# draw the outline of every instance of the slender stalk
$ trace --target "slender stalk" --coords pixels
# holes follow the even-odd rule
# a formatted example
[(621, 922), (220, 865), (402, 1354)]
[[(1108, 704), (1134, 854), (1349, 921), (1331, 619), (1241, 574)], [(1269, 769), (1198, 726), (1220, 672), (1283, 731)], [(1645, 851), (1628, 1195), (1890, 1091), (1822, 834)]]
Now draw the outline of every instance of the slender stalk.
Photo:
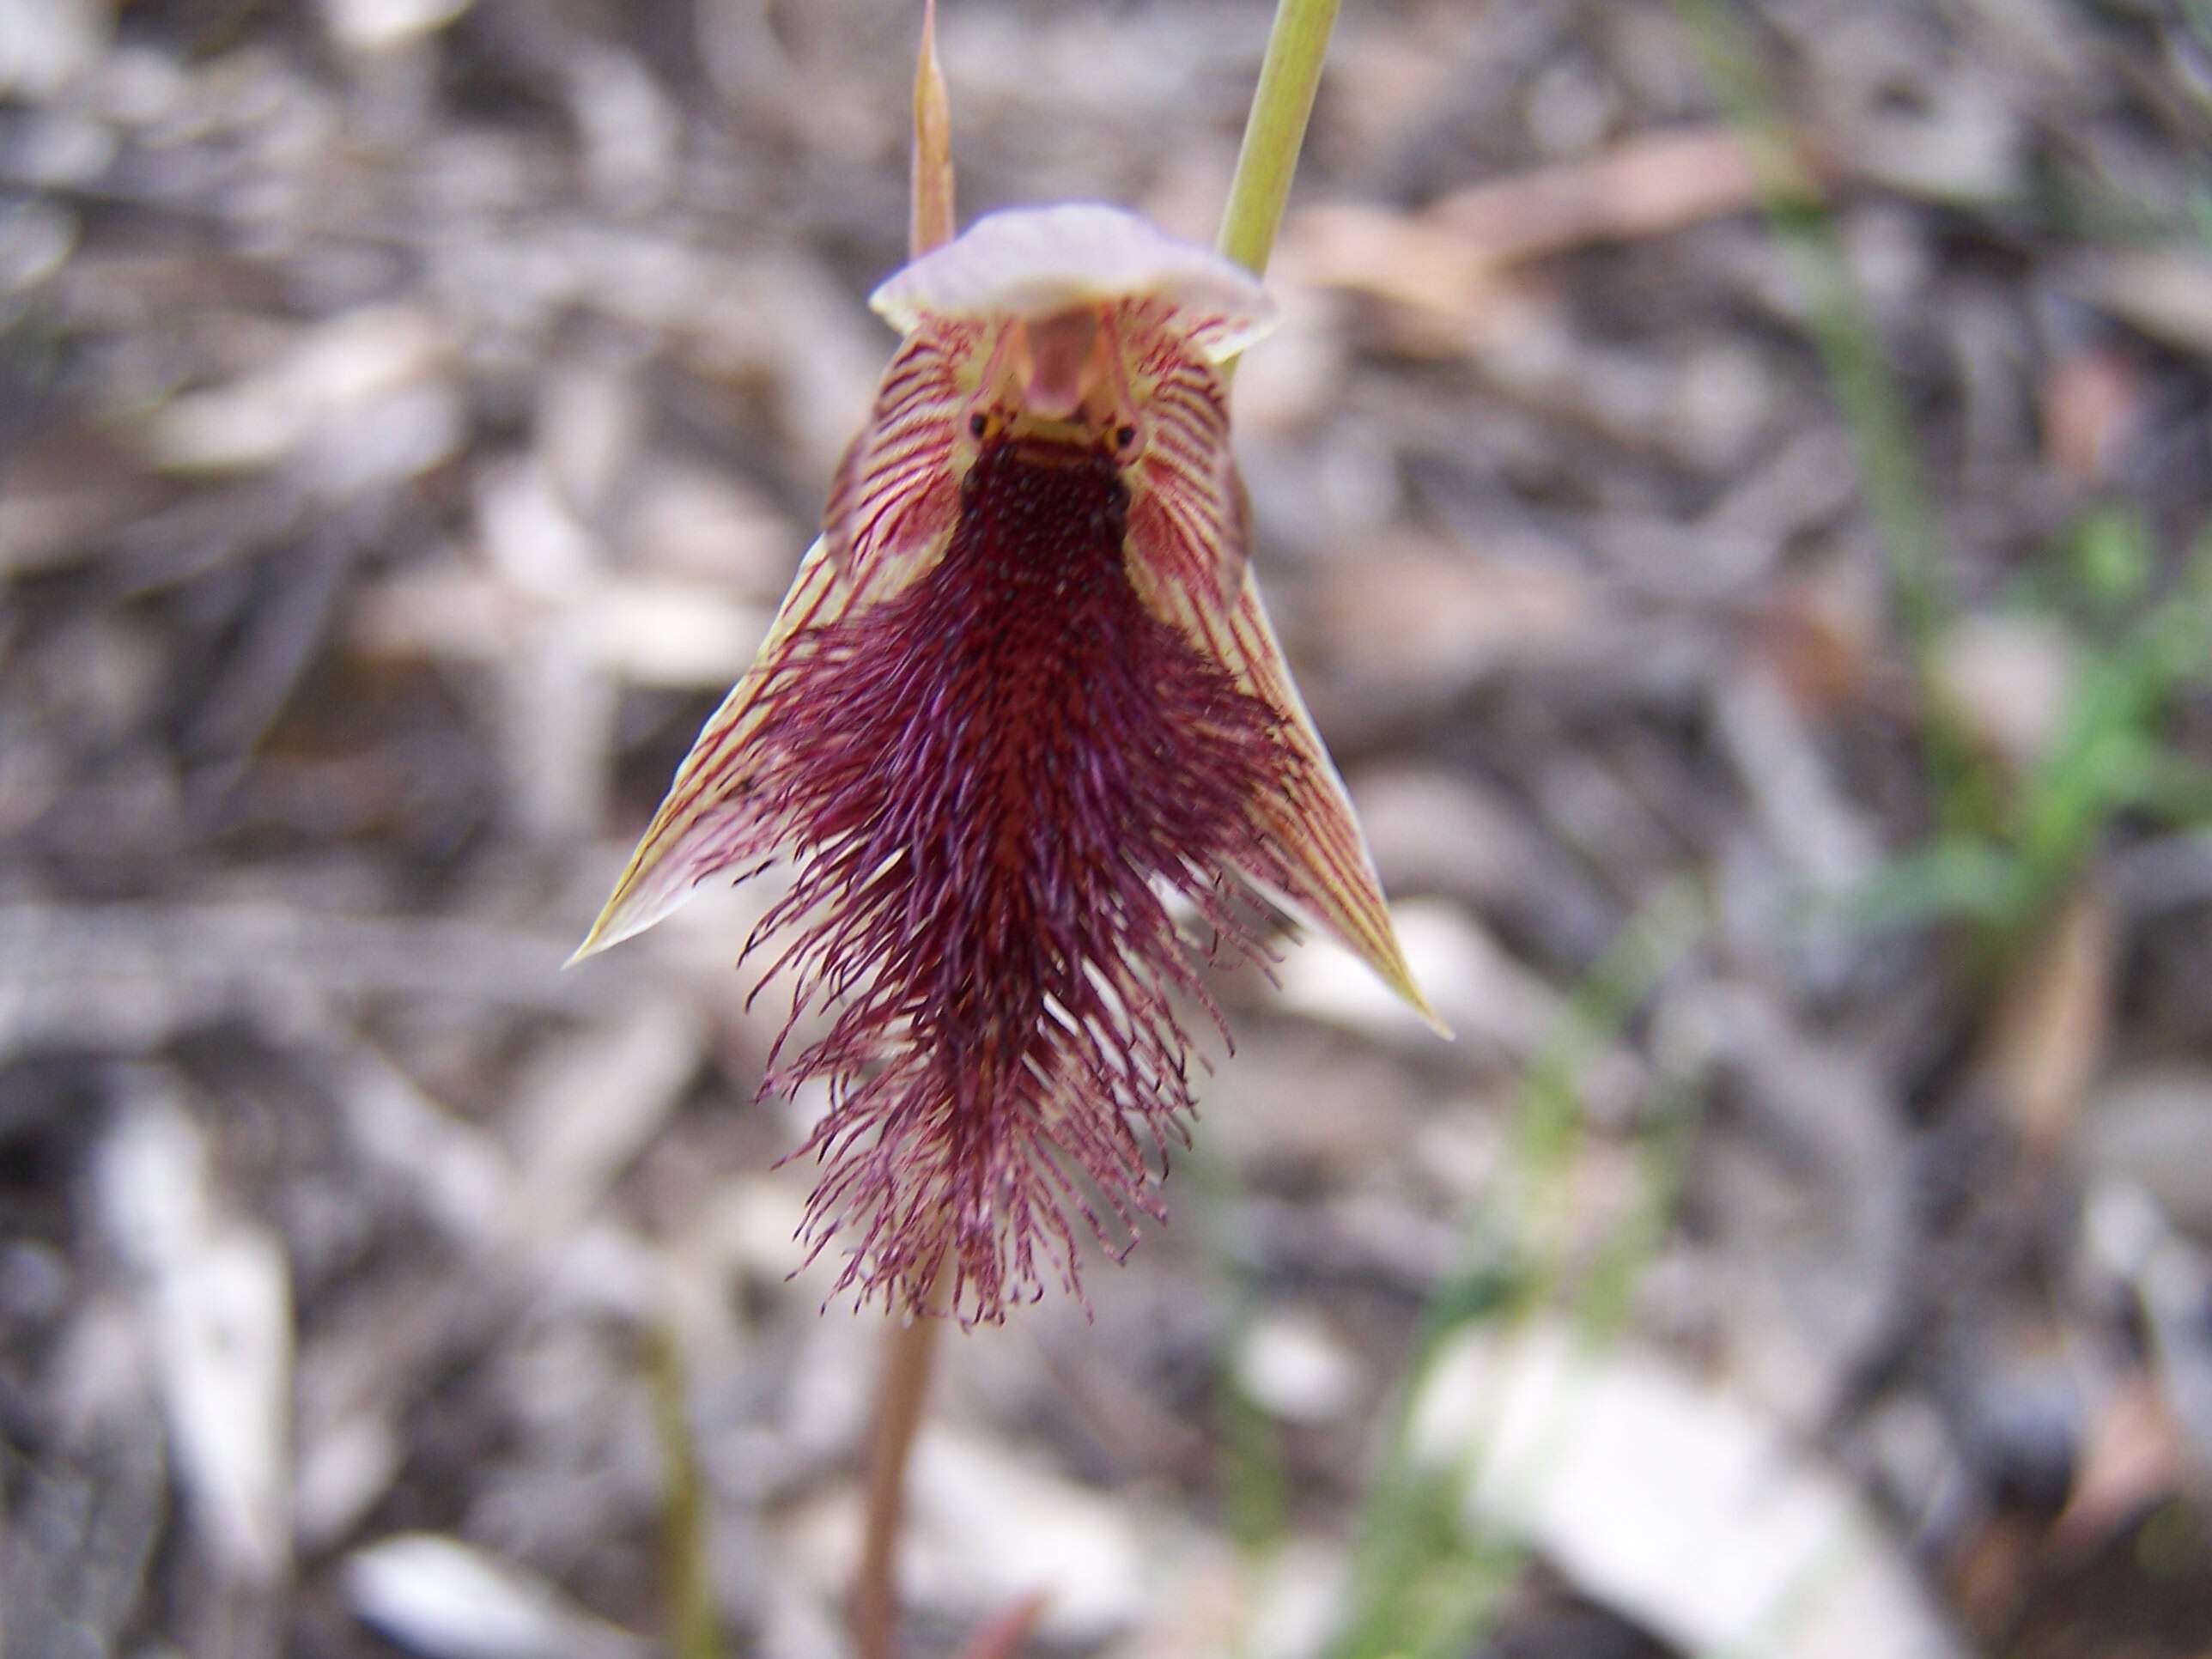
[(944, 1316), (933, 1313), (912, 1316), (891, 1331), (875, 1400), (869, 1463), (865, 1534), (850, 1614), (857, 1659), (894, 1659), (898, 1618), (896, 1554), (904, 1521), (906, 1477), (914, 1442), (925, 1406)]
[(1257, 274), (1264, 272), (1278, 232), (1310, 118), (1328, 41), (1339, 8), (1338, 0), (1279, 0), (1218, 240), (1219, 252)]

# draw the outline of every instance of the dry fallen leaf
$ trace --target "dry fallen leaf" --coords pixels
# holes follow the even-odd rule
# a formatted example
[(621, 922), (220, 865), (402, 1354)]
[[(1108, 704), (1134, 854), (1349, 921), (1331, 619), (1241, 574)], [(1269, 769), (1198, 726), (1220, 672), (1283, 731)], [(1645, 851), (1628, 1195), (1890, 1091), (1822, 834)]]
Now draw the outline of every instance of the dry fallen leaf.
[(344, 1564), (345, 1599), (356, 1617), (427, 1659), (647, 1659), (651, 1645), (588, 1615), (537, 1575), (458, 1540), (429, 1533), (394, 1535), (354, 1553)]
[(2212, 256), (2195, 247), (2179, 246), (2140, 249), (2097, 248), (2083, 252), (2060, 270), (2058, 286), (2157, 339), (2202, 356), (2212, 356)]
[(1518, 1537), (1546, 1555), (1587, 1596), (1613, 1607), (1685, 1652), (1755, 1652), (1770, 1659), (1961, 1659), (1963, 1651), (1894, 1545), (1842, 1476), (1814, 1462), (1736, 1400), (1647, 1351), (1593, 1342), (1562, 1325), (1541, 1323), (1457, 1338), (1436, 1359), (1416, 1398), (1411, 1437), (1417, 1455), (1431, 1468), (1462, 1471), (1468, 1522)]

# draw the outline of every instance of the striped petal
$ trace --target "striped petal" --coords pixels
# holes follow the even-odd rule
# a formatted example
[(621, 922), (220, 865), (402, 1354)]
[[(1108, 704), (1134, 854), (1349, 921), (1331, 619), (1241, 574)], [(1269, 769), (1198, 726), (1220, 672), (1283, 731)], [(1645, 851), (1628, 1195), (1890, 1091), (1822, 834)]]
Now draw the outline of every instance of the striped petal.
[(903, 589), (940, 554), (957, 518), (962, 416), (981, 381), (994, 331), (980, 322), (930, 318), (908, 336), (886, 370), (868, 420), (847, 451), (832, 485), (824, 514), (825, 556), (858, 597), (884, 599)]
[(1249, 538), (1249, 507), (1231, 449), (1225, 389), (1218, 374), (1181, 325), (1181, 315), (1158, 301), (1124, 303), (1111, 314), (1125, 367), (1126, 398), (1139, 416), (1130, 476), (1129, 560), (1132, 579), (1159, 614), (1190, 630), (1198, 612), (1219, 620), (1232, 608), (1242, 582)]

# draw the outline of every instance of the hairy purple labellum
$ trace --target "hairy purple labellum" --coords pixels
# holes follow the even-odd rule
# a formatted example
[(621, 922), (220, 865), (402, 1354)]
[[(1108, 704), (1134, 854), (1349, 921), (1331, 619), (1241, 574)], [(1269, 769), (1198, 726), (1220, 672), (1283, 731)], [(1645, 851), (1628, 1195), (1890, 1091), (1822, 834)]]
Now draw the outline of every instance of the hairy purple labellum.
[(871, 1274), (922, 1279), (951, 1245), (959, 1304), (995, 1309), (1012, 1288), (1037, 1284), (1033, 1241), (1048, 1236), (1069, 1258), (1066, 1209), (1087, 1206), (1086, 1186), (1121, 1214), (1147, 1194), (1145, 1155), (1132, 1121), (1168, 1136), (1191, 1101), (1171, 988), (1200, 993), (1161, 889), (1182, 892), (1225, 937), (1245, 944), (1228, 904), (1231, 866), (1274, 864), (1243, 809), (1294, 765), (1273, 712), (1139, 603), (1122, 564), (1129, 498), (1111, 455), (1095, 448), (1000, 438), (983, 452), (963, 483), (957, 527), (936, 570), (894, 599), (799, 638), (761, 694), (768, 712), (755, 738), (763, 804), (756, 851), (788, 846), (807, 862), (765, 925), (793, 924), (805, 994), (827, 993), (842, 1002), (831, 1031), (774, 1079), (780, 1088), (827, 1076), (833, 1105), (808, 1146), (831, 1161), (810, 1218), (817, 1232), (851, 1222)]
[(1229, 451), (1218, 360), (1264, 324), (1265, 299), (1242, 273), (1107, 209), (999, 215), (886, 284), (877, 302), (909, 331), (834, 487), (824, 528), (754, 667), (702, 733), (585, 950), (650, 925), (706, 877), (789, 857), (796, 874), (746, 949), (772, 938), (799, 988), (793, 1018), (822, 1009), (828, 1033), (772, 1068), (766, 1088), (826, 1082), (830, 1108), (804, 1148), (826, 1164), (807, 1212), (815, 1250), (837, 1237), (850, 1250), (840, 1285), (924, 1310), (941, 1270), (962, 1317), (992, 1319), (1055, 1273), (1073, 1285), (1079, 1216), (1101, 1238), (1154, 1212), (1149, 1148), (1182, 1141), (1193, 1100), (1179, 996), (1219, 1021), (1170, 908), (1178, 897), (1209, 934), (1208, 950), (1252, 955), (1253, 891), (1304, 914), (1359, 952), (1419, 1007), (1347, 801), (1290, 683), (1244, 564), (1247, 513)]

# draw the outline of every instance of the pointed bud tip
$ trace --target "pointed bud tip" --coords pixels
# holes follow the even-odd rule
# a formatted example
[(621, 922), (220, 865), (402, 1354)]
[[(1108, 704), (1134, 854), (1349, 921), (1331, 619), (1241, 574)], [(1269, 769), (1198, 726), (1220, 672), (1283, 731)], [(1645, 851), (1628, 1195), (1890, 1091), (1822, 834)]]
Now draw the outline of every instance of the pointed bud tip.
[(910, 253), (916, 258), (953, 240), (956, 222), (954, 168), (951, 151), (951, 114), (949, 94), (937, 52), (934, 0), (926, 0), (914, 92), (914, 143), (911, 184)]

